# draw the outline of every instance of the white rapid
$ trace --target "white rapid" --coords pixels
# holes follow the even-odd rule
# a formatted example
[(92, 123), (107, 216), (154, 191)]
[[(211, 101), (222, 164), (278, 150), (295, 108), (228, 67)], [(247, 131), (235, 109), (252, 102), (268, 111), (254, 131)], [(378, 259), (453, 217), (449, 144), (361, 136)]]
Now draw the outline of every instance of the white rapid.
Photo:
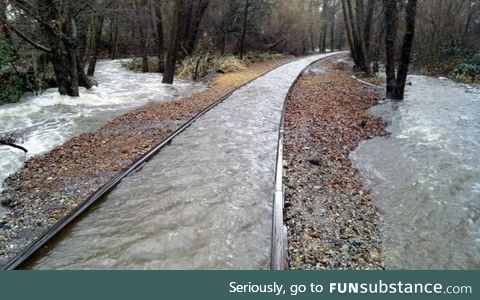
[(50, 89), (39, 95), (26, 95), (21, 102), (0, 106), (0, 131), (7, 131), (16, 130), (24, 137), (21, 145), (29, 150), (28, 155), (24, 155), (21, 151), (5, 147), (0, 147), (0, 187), (5, 178), (20, 168), (28, 157), (46, 152), (62, 144), (76, 135), (96, 129), (115, 117), (153, 101), (167, 101), (171, 99), (194, 91), (203, 88), (203, 85), (182, 81), (178, 81), (172, 86), (162, 84), (162, 75), (151, 73), (144, 74), (131, 72), (123, 68), (121, 60), (111, 61), (104, 60), (98, 63), (96, 76), (99, 86), (89, 90), (81, 89), (81, 97), (75, 98), (59, 95), (56, 89)]

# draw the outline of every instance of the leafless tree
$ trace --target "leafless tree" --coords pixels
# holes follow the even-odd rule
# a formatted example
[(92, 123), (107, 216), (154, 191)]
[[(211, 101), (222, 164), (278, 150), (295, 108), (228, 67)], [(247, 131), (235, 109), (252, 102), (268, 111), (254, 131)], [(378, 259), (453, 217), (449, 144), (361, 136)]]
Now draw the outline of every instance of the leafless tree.
[(172, 21), (170, 33), (170, 38), (165, 61), (165, 70), (163, 79), (163, 83), (169, 84), (173, 84), (178, 54), (180, 49), (182, 32), (183, 28), (183, 24), (185, 7), (185, 0), (176, 0), (173, 6)]
[(417, 5), (417, 0), (408, 0), (405, 9), (405, 27), (403, 39), (403, 43), (401, 47), (400, 58), (398, 65), (398, 71), (396, 71), (396, 44), (398, 27), (399, 27), (398, 21), (399, 11), (397, 0), (384, 0), (384, 4), (386, 28), (386, 64), (387, 86), (387, 97), (396, 100), (402, 100), (404, 97), (404, 93), (410, 62), (411, 53), (415, 32), (415, 25)]

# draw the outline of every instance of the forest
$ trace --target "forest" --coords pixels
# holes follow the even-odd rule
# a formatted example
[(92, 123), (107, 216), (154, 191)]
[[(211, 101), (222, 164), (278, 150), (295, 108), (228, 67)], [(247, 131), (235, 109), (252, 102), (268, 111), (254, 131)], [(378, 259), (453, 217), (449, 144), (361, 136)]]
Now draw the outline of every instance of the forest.
[(394, 64), (398, 61), (400, 86), (406, 73), (404, 68), (410, 60), (416, 72), (448, 76), (463, 82), (478, 82), (480, 59), (479, 55), (480, 2), (468, 0), (443, 0), (395, 1), (365, 0), (176, 0), (96, 0), (81, 1), (37, 0), (33, 1), (1, 0), (0, 5), (1, 38), (0, 43), (0, 103), (17, 102), (26, 91), (40, 93), (45, 88), (57, 87), (61, 95), (79, 96), (79, 87), (90, 88), (97, 83), (93, 78), (97, 59), (139, 57), (136, 68), (143, 72), (165, 72), (164, 83), (172, 83), (177, 65), (184, 61), (190, 70), (189, 75), (196, 77), (198, 72), (212, 63), (213, 57), (231, 56), (243, 61), (256, 53), (276, 53), (297, 55), (334, 50), (351, 49), (358, 70), (369, 75), (377, 73), (381, 64), (387, 66), (388, 82), (396, 81)]
[(480, 143), (480, 1), (471, 0), (0, 0), (0, 269), (24, 269), (285, 270), (301, 270), (480, 269)]

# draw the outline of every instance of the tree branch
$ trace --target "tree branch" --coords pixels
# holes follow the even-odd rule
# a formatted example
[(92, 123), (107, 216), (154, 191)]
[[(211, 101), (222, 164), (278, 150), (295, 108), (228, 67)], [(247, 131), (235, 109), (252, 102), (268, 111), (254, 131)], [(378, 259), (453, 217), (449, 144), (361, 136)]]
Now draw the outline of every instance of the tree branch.
[(38, 43), (34, 41), (19, 30), (15, 27), (9, 23), (2, 17), (0, 17), (0, 22), (3, 24), (15, 33), (15, 34), (28, 43), (33, 46), (33, 47), (45, 52), (51, 52), (51, 49)]
[(21, 150), (26, 153), (28, 153), (28, 150), (25, 148), (21, 146), (17, 145), (16, 144), (3, 141), (0, 141), (0, 145), (8, 146)]

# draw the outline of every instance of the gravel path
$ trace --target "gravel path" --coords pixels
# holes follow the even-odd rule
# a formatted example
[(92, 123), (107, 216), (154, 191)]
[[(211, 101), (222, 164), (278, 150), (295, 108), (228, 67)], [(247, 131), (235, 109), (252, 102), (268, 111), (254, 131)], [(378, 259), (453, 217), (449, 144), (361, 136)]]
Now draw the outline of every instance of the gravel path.
[(379, 96), (369, 88), (363, 86), (351, 79), (351, 73), (339, 69), (334, 65), (317, 63), (298, 81), (287, 103), (285, 138), (285, 152), (286, 176), (284, 180), (286, 187), (286, 204), (285, 221), (287, 225), (289, 246), (288, 250), (290, 269), (384, 269), (381, 254), (381, 236), (379, 230), (381, 216), (377, 208), (372, 202), (368, 191), (364, 186), (357, 170), (353, 168), (349, 156), (362, 140), (385, 134), (384, 125), (380, 119), (370, 116), (367, 110), (378, 102)]

